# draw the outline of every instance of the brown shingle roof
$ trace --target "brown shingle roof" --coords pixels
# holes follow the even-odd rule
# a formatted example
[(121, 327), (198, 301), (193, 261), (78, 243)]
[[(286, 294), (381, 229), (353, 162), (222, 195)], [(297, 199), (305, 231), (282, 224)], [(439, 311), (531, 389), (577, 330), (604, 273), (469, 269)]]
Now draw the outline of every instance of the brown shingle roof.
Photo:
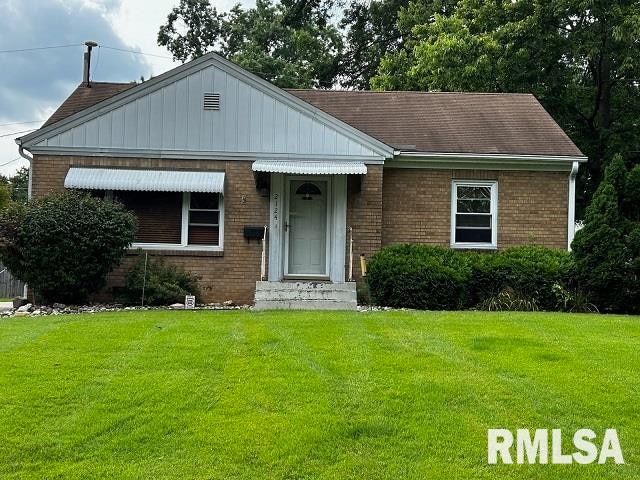
[(44, 127), (59, 121), (111, 97), (121, 92), (134, 87), (136, 83), (91, 82), (91, 87), (88, 87), (84, 84), (80, 84), (76, 89), (63, 103), (43, 125)]
[(565, 156), (582, 156), (581, 152), (545, 110), (532, 94), (441, 93), (403, 91), (397, 92), (298, 90), (292, 89), (290, 93), (396, 149), (440, 153), (511, 154)]
[[(545, 110), (532, 94), (498, 94), (464, 93), (344, 91), (330, 90), (303, 90), (289, 89), (288, 92), (377, 139), (399, 150), (442, 153), (509, 154), (565, 156), (582, 156), (581, 152)], [(120, 83), (92, 82), (91, 89), (81, 84), (47, 121), (44, 126), (54, 123), (133, 87), (137, 83)]]

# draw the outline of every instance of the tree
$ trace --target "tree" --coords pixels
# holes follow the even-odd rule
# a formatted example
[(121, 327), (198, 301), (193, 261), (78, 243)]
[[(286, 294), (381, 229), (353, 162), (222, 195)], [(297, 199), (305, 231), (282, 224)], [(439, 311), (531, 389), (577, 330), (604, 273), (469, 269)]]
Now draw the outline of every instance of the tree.
[(398, 12), (411, 4), (411, 0), (382, 0), (374, 2), (349, 2), (343, 12), (343, 16), (340, 22), (340, 27), (343, 32), (345, 40), (345, 49), (340, 67), (340, 81), (346, 87), (369, 90), (371, 79), (377, 72), (381, 61), (385, 54), (391, 54), (401, 49), (405, 40), (405, 36), (398, 26)]
[(634, 166), (627, 176), (625, 186), (625, 196), (623, 206), (622, 206), (626, 216), (633, 221), (640, 222), (640, 164)]
[(337, 85), (358, 89), (517, 92), (533, 93), (589, 159), (578, 177), (578, 218), (582, 217), (614, 153), (621, 152), (630, 166), (640, 163), (640, 123), (636, 120), (640, 105), (640, 49), (636, 47), (640, 32), (640, 2), (597, 0), (520, 0), (516, 2), (501, 0), (381, 0), (374, 2), (355, 0), (258, 0), (255, 8), (234, 7), (229, 13), (219, 12), (206, 0), (181, 0), (160, 29), (158, 43), (168, 48), (176, 58), (184, 61), (214, 50), (260, 76), (282, 87), (314, 87), (327, 88)]
[(585, 226), (577, 232), (572, 245), (572, 249), (576, 265), (576, 281), (581, 288), (590, 294), (591, 300), (602, 310), (618, 312), (625, 311), (636, 312), (640, 311), (640, 229), (640, 223), (626, 216), (626, 186), (630, 177), (620, 155), (616, 155), (606, 170), (603, 179), (586, 211)]
[(10, 192), (12, 201), (22, 203), (26, 203), (28, 199), (29, 171), (29, 167), (24, 166), (17, 171), (14, 175), (9, 178)]
[(6, 267), (18, 278), (26, 282), (33, 288), (39, 299), (49, 302), (62, 302), (67, 303), (84, 302), (89, 296), (104, 286), (106, 275), (119, 264), (128, 247), (133, 241), (136, 229), (136, 220), (134, 215), (123, 208), (120, 204), (103, 201), (85, 194), (71, 191), (37, 199), (27, 204), (13, 203), (0, 214), (0, 258)]
[(157, 44), (167, 47), (175, 59), (183, 61), (200, 56), (209, 51), (215, 51), (246, 69), (279, 86), (292, 88), (331, 87), (336, 82), (343, 44), (342, 36), (336, 27), (330, 22), (331, 14), (329, 6), (321, 1), (316, 2), (257, 0), (255, 7), (245, 9), (238, 4), (227, 13), (220, 13), (206, 0), (181, 0), (168, 16), (166, 24), (160, 27)]
[(10, 201), (22, 203), (26, 203), (28, 199), (29, 169), (28, 167), (24, 166), (14, 173), (13, 176), (7, 178), (6, 176), (0, 174), (0, 184), (2, 189), (6, 188), (7, 196), (6, 202), (3, 203), (4, 193), (0, 192), (0, 208), (2, 208)]
[(620, 152), (633, 164), (640, 162), (640, 123), (636, 121), (640, 103), (640, 50), (637, 45), (640, 29), (640, 3), (633, 2), (596, 0), (588, 3), (577, 0), (522, 0), (517, 2), (461, 0), (445, 13), (430, 14), (418, 2), (400, 12), (398, 24), (407, 39), (399, 51), (388, 54), (381, 62), (378, 74), (372, 80), (372, 87), (379, 89), (389, 89), (512, 92), (530, 92), (535, 94), (590, 160), (580, 175), (580, 208), (586, 205), (600, 182), (605, 168), (615, 152)]
[(1, 211), (8, 207), (9, 204), (11, 200), (11, 193), (8, 184), (1, 182), (0, 185), (0, 211)]

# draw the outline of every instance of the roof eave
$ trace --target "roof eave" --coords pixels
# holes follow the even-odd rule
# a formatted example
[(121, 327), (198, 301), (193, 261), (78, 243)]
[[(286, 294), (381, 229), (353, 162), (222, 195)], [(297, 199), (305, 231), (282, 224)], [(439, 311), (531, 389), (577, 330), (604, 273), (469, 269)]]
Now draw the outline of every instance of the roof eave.
[(417, 152), (404, 152), (398, 151), (394, 159), (384, 163), (384, 168), (427, 169), (486, 170), (494, 170), (503, 171), (507, 170), (522, 171), (573, 172), (582, 163), (586, 162), (587, 158), (583, 156), (551, 155), (491, 154), (451, 153)]
[(397, 159), (408, 158), (415, 160), (423, 159), (426, 160), (445, 160), (453, 162), (458, 161), (480, 160), (503, 161), (534, 161), (557, 162), (575, 162), (584, 163), (588, 161), (588, 157), (581, 155), (563, 155), (541, 154), (514, 154), (492, 153), (472, 153), (466, 152), (462, 153), (450, 152), (425, 152), (396, 150), (393, 157)]

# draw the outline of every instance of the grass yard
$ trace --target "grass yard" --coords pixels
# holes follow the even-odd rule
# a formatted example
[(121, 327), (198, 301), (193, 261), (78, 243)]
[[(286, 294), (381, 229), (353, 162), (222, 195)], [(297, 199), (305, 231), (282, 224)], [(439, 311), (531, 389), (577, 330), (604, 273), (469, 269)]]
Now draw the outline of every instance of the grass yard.
[[(315, 312), (133, 312), (0, 320), (0, 478), (89, 478), (344, 479), (521, 479), (640, 479), (640, 317), (530, 313), (436, 312), (320, 313)], [(487, 465), (487, 428), (562, 428), (568, 453), (573, 452), (571, 437), (578, 428), (592, 428), (598, 435), (598, 448), (605, 428), (617, 428), (626, 465)]]

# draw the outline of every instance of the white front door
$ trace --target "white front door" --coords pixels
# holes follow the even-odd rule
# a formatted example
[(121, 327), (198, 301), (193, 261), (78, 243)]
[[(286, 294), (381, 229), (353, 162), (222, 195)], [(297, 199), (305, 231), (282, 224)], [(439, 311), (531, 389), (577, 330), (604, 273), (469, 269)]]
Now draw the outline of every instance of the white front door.
[(286, 275), (297, 276), (328, 276), (327, 256), (328, 234), (328, 210), (329, 184), (327, 180), (297, 177), (288, 179), (288, 193), (289, 200), (287, 216), (285, 227), (285, 269)]

